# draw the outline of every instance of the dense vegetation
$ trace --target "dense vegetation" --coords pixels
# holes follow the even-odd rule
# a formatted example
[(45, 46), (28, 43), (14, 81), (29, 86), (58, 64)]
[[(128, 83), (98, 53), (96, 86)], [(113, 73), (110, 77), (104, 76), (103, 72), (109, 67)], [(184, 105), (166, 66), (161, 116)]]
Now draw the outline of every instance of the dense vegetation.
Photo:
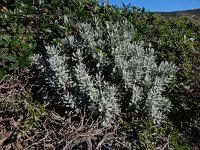
[[(120, 8), (116, 6), (110, 6), (106, 3), (99, 5), (96, 1), (74, 0), (63, 0), (57, 1), (51, 0), (51, 2), (22, 0), (20, 1), (10, 1), (6, 0), (1, 4), (0, 13), (1, 13), (0, 20), (1, 27), (0, 42), (1, 47), (0, 54), (0, 119), (0, 148), (26, 149), (42, 148), (43, 150), (47, 146), (58, 149), (74, 147), (74, 149), (88, 149), (112, 147), (115, 149), (125, 148), (144, 149), (196, 149), (200, 148), (200, 72), (200, 22), (188, 17), (172, 17), (166, 18), (156, 13), (147, 12), (143, 9), (137, 8), (133, 6), (124, 6)], [(97, 114), (92, 114), (84, 108), (77, 112), (71, 112), (60, 104), (58, 95), (53, 95), (54, 91), (41, 81), (39, 72), (33, 73), (34, 65), (31, 61), (31, 56), (40, 55), (45, 61), (48, 53), (48, 45), (58, 45), (62, 44), (65, 37), (74, 37), (84, 44), (84, 38), (80, 36), (81, 26), (85, 23), (91, 24), (96, 16), (102, 31), (102, 40), (108, 41), (109, 37), (108, 24), (113, 25), (126, 20), (131, 24), (126, 30), (131, 33), (131, 40), (139, 43), (143, 42), (142, 47), (146, 48), (150, 47), (154, 49), (156, 57), (155, 64), (160, 65), (164, 60), (174, 64), (179, 68), (173, 81), (165, 87), (162, 96), (168, 99), (172, 105), (169, 113), (166, 113), (167, 118), (162, 123), (158, 124), (154, 122), (154, 118), (150, 115), (145, 115), (134, 112), (129, 114), (125, 113), (120, 114), (116, 123), (110, 127), (101, 127), (101, 122)], [(103, 54), (109, 59), (107, 66), (105, 62), (102, 73), (107, 82), (115, 84), (120, 81), (123, 82), (123, 75), (118, 72), (111, 76), (111, 71), (117, 63), (112, 55), (114, 52), (115, 45), (110, 45), (105, 42), (104, 46), (95, 48), (91, 56), (88, 56), (83, 62), (87, 67), (91, 69), (90, 75), (95, 75), (98, 69), (93, 66), (97, 63), (92, 56), (103, 50)], [(122, 83), (121, 90), (123, 100), (130, 99), (131, 95), (131, 91), (126, 89)], [(77, 47), (72, 45), (65, 45), (73, 51), (69, 56), (73, 56), (73, 52)], [(75, 66), (77, 60), (69, 60), (70, 66)], [(82, 96), (88, 93), (81, 92)], [(110, 42), (115, 39), (111, 37)], [(47, 93), (51, 96), (45, 97)], [(78, 136), (83, 135), (84, 139)], [(46, 137), (42, 136), (46, 133)]]

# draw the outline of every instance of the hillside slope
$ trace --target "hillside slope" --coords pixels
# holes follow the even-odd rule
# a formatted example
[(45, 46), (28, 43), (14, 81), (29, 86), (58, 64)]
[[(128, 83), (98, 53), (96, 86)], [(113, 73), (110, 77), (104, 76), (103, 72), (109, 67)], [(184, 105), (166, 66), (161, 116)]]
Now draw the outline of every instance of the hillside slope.
[(191, 17), (195, 19), (200, 20), (200, 8), (198, 9), (193, 9), (189, 10), (179, 11), (165, 12), (154, 12), (160, 14), (163, 16), (168, 17), (174, 17), (187, 16)]

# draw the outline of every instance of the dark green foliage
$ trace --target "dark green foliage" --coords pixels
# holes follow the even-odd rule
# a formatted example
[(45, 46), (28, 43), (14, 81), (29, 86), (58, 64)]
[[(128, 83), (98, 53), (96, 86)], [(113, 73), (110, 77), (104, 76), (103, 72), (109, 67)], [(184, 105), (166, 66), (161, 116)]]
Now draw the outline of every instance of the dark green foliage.
[(25, 37), (24, 41), (23, 42), (23, 37), (17, 36), (19, 35), (10, 36), (3, 34), (0, 38), (1, 52), (0, 50), (1, 57), (0, 55), (1, 70), (2, 72), (0, 78), (2, 78), (4, 74), (3, 72), (7, 73), (11, 72), (18, 67), (23, 68), (27, 66), (30, 63), (29, 58), (29, 57), (32, 53), (32, 52), (36, 45), (35, 44), (32, 39), (28, 38), (30, 37)]
[(165, 149), (184, 150), (188, 150), (189, 148), (186, 138), (183, 137), (183, 135), (181, 135), (179, 131), (174, 128), (172, 122), (168, 121), (159, 125), (154, 125), (152, 120), (151, 118), (147, 120), (145, 119), (144, 119), (141, 121), (130, 124), (131, 123), (125, 123), (125, 127), (124, 125), (125, 130), (129, 136), (128, 140), (132, 142), (132, 146), (136, 149), (152, 150), (159, 149)]
[[(0, 63), (3, 67), (0, 71), (1, 75), (0, 78), (1, 78), (12, 70), (18, 67), (24, 67), (29, 64), (28, 57), (33, 53), (44, 53), (45, 49), (44, 45), (48, 43), (54, 43), (57, 42), (52, 39), (60, 39), (66, 36), (64, 34), (75, 34), (79, 21), (90, 21), (86, 19), (91, 17), (100, 9), (97, 6), (95, 10), (91, 7), (96, 5), (96, 1), (90, 1), (89, 3), (82, 1), (54, 1), (42, 3), (37, 2), (33, 1), (27, 1), (7, 1), (1, 5), (1, 18), (0, 23), (2, 28), (1, 33), (0, 41), (1, 49)], [(67, 31), (63, 28), (64, 24), (64, 14), (66, 14), (69, 18), (73, 18), (70, 26), (69, 26)]]

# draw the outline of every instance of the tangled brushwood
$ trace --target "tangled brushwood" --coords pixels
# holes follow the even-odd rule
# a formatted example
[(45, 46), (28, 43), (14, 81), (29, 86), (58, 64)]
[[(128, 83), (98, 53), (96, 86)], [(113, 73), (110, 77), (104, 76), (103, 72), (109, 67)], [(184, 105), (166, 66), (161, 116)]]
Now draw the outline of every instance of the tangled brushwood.
[[(59, 99), (60, 104), (74, 111), (79, 112), (85, 105), (89, 111), (90, 110), (102, 115), (102, 125), (106, 126), (116, 122), (117, 117), (121, 114), (123, 109), (122, 106), (126, 106), (126, 112), (133, 112), (137, 114), (141, 114), (146, 116), (150, 116), (154, 118), (155, 123), (159, 123), (165, 118), (165, 114), (170, 111), (171, 106), (170, 101), (161, 95), (164, 90), (166, 85), (172, 80), (177, 70), (176, 66), (167, 62), (162, 62), (158, 65), (155, 61), (156, 56), (153, 48), (144, 48), (142, 42), (133, 41), (134, 35), (133, 27), (125, 20), (118, 22), (114, 25), (107, 22), (105, 26), (99, 23), (98, 19), (94, 18), (93, 23), (83, 23), (80, 25), (78, 34), (73, 36), (67, 36), (64, 43), (61, 45), (46, 47), (47, 51), (45, 55), (41, 55), (37, 54), (31, 57), (33, 69), (34, 72), (39, 72), (39, 76), (41, 80), (48, 88), (49, 93), (54, 93), (54, 98)], [(124, 97), (127, 93), (131, 93), (130, 98), (124, 99)], [(43, 97), (50, 97), (47, 92)]]

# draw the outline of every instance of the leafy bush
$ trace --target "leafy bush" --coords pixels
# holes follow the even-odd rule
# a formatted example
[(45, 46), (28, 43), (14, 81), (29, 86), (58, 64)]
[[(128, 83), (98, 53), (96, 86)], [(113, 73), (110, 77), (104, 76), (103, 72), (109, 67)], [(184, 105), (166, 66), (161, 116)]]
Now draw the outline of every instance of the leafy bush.
[[(32, 53), (42, 53), (46, 51), (44, 46), (51, 41), (51, 44), (58, 42), (53, 40), (65, 37), (65, 34), (73, 34), (76, 30), (76, 24), (80, 21), (85, 21), (92, 17), (100, 8), (96, 6), (96, 9), (90, 9), (91, 5), (97, 5), (97, 2), (92, 0), (88, 1), (83, 0), (81, 1), (53, 1), (49, 2), (39, 1), (41, 2), (23, 0), (21, 1), (7, 1), (3, 2), (0, 6), (0, 15), (1, 33), (0, 42), (1, 47), (0, 58), (0, 67), (1, 65), (0, 74), (0, 78), (7, 74), (12, 73), (13, 70), (18, 67), (22, 68), (26, 67), (31, 63), (27, 60)], [(67, 27), (63, 29), (64, 23), (63, 18), (63, 14), (68, 14), (68, 18), (73, 18), (72, 25)]]
[[(104, 29), (99, 25), (99, 21), (95, 18), (92, 24), (85, 23), (80, 25), (79, 35), (66, 37), (64, 46), (46, 46), (47, 52), (45, 56), (35, 55), (32, 58), (33, 66), (47, 85), (57, 96), (57, 97), (61, 103), (70, 108), (75, 108), (75, 110), (79, 110), (80, 106), (87, 105), (89, 109), (104, 114), (104, 123), (107, 124), (112, 123), (114, 116), (121, 113), (119, 105), (120, 99), (119, 86), (125, 87), (125, 92), (131, 92), (131, 98), (121, 102), (127, 104), (128, 111), (132, 111), (145, 116), (152, 116), (155, 122), (159, 122), (164, 119), (165, 113), (169, 111), (171, 106), (169, 101), (163, 97), (161, 95), (164, 90), (164, 86), (169, 83), (177, 69), (175, 66), (166, 62), (162, 62), (158, 66), (155, 61), (154, 50), (151, 48), (145, 49), (140, 42), (132, 41), (133, 33), (129, 30), (133, 27), (127, 21), (119, 22), (115, 25), (107, 23), (107, 27)], [(109, 69), (110, 78), (115, 78), (115, 74), (121, 74), (122, 83), (113, 84), (112, 82), (104, 78), (105, 66)], [(117, 66), (112, 67), (113, 59), (116, 65)]]
[(36, 44), (33, 39), (32, 35), (26, 32), (29, 30), (25, 28), (20, 25), (18, 27), (18, 24), (14, 21), (15, 17), (10, 16), (6, 14), (0, 16), (3, 21), (1, 21), (1, 25), (5, 27), (1, 30), (0, 41), (1, 50), (0, 53), (0, 68), (1, 66), (0, 73), (0, 78), (9, 73), (11, 73), (18, 67), (23, 68), (27, 67), (28, 64), (30, 64), (29, 57), (32, 53), (36, 46)]
[(125, 123), (124, 129), (129, 135), (128, 141), (131, 141), (132, 145), (132, 148), (137, 149), (152, 150), (159, 149), (169, 149), (184, 150), (188, 150), (189, 148), (186, 137), (182, 137), (184, 136), (175, 128), (174, 127), (172, 122), (167, 120), (166, 122), (159, 125), (155, 125), (152, 118), (148, 118), (150, 119), (144, 119), (140, 121), (133, 123)]

